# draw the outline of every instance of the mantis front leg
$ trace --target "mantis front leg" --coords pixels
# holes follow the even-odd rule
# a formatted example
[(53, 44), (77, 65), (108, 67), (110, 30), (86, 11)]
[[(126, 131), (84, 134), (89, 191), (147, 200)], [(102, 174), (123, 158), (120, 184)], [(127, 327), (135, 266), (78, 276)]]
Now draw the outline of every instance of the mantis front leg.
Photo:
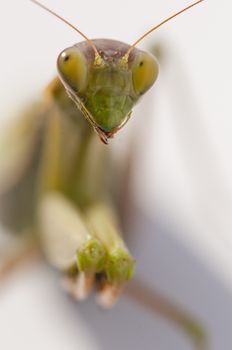
[(49, 262), (54, 266), (65, 273), (65, 289), (72, 294), (76, 299), (80, 300), (85, 299), (88, 295), (94, 282), (95, 274), (103, 269), (106, 257), (106, 252), (101, 242), (91, 235), (86, 224), (83, 213), (68, 199), (62, 193), (56, 192), (49, 192), (41, 198), (38, 210), (38, 214), (40, 237), (45, 255)]
[(108, 179), (110, 173), (105, 154), (106, 147), (101, 144), (94, 134), (80, 124), (80, 132), (72, 127), (74, 122), (56, 108), (48, 120), (44, 140), (38, 186), (39, 190), (38, 197), (38, 229), (45, 254), (50, 262), (65, 273), (66, 289), (79, 300), (87, 296), (93, 283), (97, 280), (100, 287), (100, 292), (99, 302), (105, 306), (111, 306), (119, 294), (124, 284), (132, 275), (134, 267), (134, 262), (121, 237), (117, 222), (117, 215), (109, 199), (111, 195), (107, 185)]

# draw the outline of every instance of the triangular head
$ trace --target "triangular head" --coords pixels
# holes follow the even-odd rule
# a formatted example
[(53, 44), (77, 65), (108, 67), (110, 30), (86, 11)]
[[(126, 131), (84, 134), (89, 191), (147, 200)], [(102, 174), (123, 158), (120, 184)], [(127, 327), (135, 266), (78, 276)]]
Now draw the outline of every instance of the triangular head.
[(153, 56), (136, 48), (136, 47), (142, 40), (164, 24), (195, 6), (205, 0), (198, 0), (163, 20), (157, 25), (146, 32), (137, 40), (131, 46), (118, 41), (106, 39), (100, 39), (90, 40), (87, 36), (71, 23), (64, 18), (36, 0), (29, 0), (65, 23), (81, 35), (86, 40), (63, 51), (58, 58), (58, 67), (59, 75), (69, 95), (98, 133), (102, 140), (107, 143), (108, 138), (112, 137), (127, 121), (131, 114), (132, 108), (139, 99), (154, 83), (158, 74), (158, 64)]
[(137, 48), (133, 48), (128, 58), (124, 59), (126, 54), (131, 46), (119, 41), (105, 39), (92, 40), (99, 54), (97, 58), (93, 49), (87, 41), (81, 42), (65, 50), (59, 55), (57, 64), (59, 75), (68, 93), (81, 110), (93, 127), (99, 132), (101, 136), (112, 137), (126, 122), (129, 119), (132, 109), (142, 95), (154, 84), (158, 74), (158, 64), (154, 56)]

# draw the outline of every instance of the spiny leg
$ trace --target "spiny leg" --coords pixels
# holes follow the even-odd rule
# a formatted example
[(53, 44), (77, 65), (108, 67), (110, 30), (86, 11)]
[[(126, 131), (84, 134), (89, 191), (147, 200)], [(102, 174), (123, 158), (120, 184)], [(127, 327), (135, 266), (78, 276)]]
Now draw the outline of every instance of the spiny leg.
[[(67, 273), (65, 284), (66, 288), (70, 288), (71, 294), (75, 284), (76, 297), (80, 300), (78, 289), (83, 290), (83, 286), (89, 286), (83, 296), (87, 296), (91, 284), (89, 280), (95, 281), (95, 276), (101, 286), (99, 295), (111, 295), (108, 299), (104, 298), (104, 306), (111, 306), (122, 287), (124, 280), (128, 279), (132, 273), (134, 262), (125, 246), (119, 233), (112, 209), (108, 209), (109, 205), (107, 199), (112, 196), (109, 190), (110, 174), (111, 174), (105, 147), (99, 141), (88, 129), (86, 124), (78, 126), (76, 131), (76, 123), (80, 121), (82, 116), (75, 121), (67, 115), (62, 115), (66, 109), (66, 105), (56, 105), (47, 123), (46, 133), (43, 146), (44, 150), (40, 167), (39, 186), (39, 231), (44, 242), (44, 251), (49, 261), (59, 269)], [(69, 158), (69, 162), (66, 161), (71, 145), (73, 157)], [(66, 252), (66, 261), (61, 261), (63, 253)], [(92, 260), (99, 254), (97, 264)], [(105, 260), (102, 262), (102, 255), (104, 250)]]
[(172, 303), (168, 300), (153, 290), (144, 285), (139, 280), (130, 282), (125, 290), (126, 295), (131, 299), (135, 301), (140, 305), (144, 307), (151, 312), (158, 314), (174, 323), (184, 331), (192, 340), (196, 350), (208, 350), (207, 339), (205, 333), (202, 326), (194, 319), (185, 312), (180, 308)]
[(116, 212), (109, 202), (99, 201), (88, 208), (85, 212), (86, 221), (90, 231), (94, 236), (102, 242), (106, 250), (107, 257), (104, 268), (102, 272), (103, 274), (100, 283), (97, 300), (98, 304), (105, 308), (111, 308), (117, 300), (125, 286), (126, 282), (132, 278), (135, 266), (135, 262), (128, 249), (121, 235)]
[(86, 298), (91, 291), (95, 278), (95, 274), (102, 270), (105, 260), (105, 250), (101, 242), (96, 238), (91, 235), (85, 222), (83, 215), (76, 205), (61, 193), (57, 192), (48, 192), (41, 197), (38, 209), (38, 224), (41, 242), (44, 253), (48, 261), (55, 267), (64, 273), (65, 277), (63, 285), (68, 292), (78, 300), (82, 300)]
[(65, 289), (78, 300), (84, 300), (88, 295), (94, 282), (100, 279), (99, 302), (103, 307), (111, 307), (117, 299), (126, 281), (132, 277), (134, 266), (134, 262), (117, 230), (113, 215), (108, 206), (100, 202), (81, 210), (72, 202), (62, 194), (57, 192), (51, 192), (41, 197), (38, 212), (38, 225), (40, 232), (41, 241), (45, 255), (52, 265), (65, 273)]

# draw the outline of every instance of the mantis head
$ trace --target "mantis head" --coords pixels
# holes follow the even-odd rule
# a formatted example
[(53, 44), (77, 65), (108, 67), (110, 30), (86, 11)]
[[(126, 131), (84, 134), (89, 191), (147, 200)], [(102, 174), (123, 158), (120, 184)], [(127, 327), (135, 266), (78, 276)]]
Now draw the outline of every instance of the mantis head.
[(63, 51), (58, 58), (58, 70), (60, 78), (68, 93), (94, 127), (98, 131), (110, 137), (122, 127), (129, 118), (133, 107), (139, 99), (154, 83), (158, 74), (158, 64), (155, 58), (150, 54), (135, 48), (132, 51), (128, 59), (125, 59), (126, 52), (130, 49), (129, 45), (117, 41), (105, 39), (92, 40), (100, 56), (96, 56), (93, 49), (86, 41), (75, 45)]
[(150, 54), (135, 48), (144, 38), (164, 24), (203, 1), (204, 0), (198, 0), (167, 18), (141, 36), (133, 45), (129, 45), (113, 40), (103, 39), (91, 40), (77, 28), (65, 19), (36, 0), (29, 0), (64, 22), (81, 35), (86, 41), (68, 48), (61, 53), (58, 58), (58, 70), (61, 80), (65, 87), (68, 94), (73, 100), (86, 118), (98, 133), (103, 142), (107, 143), (108, 138), (112, 137), (128, 120), (131, 114), (132, 108), (139, 99), (154, 83), (158, 74), (158, 65), (154, 57)]

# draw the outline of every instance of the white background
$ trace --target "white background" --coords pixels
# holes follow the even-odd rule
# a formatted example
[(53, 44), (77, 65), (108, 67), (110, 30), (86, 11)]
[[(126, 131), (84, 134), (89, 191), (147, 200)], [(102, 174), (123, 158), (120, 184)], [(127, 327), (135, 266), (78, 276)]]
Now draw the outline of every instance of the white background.
[[(161, 45), (162, 58), (159, 78), (155, 86), (136, 109), (132, 120), (121, 134), (111, 143), (123, 153), (128, 147), (128, 136), (133, 128), (136, 159), (134, 166), (133, 187), (135, 208), (131, 214), (129, 228), (135, 233), (131, 243), (138, 261), (138, 273), (146, 281), (187, 308), (203, 321), (211, 338), (211, 349), (230, 349), (230, 326), (232, 322), (232, 235), (231, 231), (232, 177), (231, 152), (232, 148), (231, 95), (232, 68), (231, 37), (231, 3), (225, 0), (207, 1), (166, 25), (141, 44), (144, 49), (152, 45)], [(101, 313), (91, 301), (80, 307), (74, 306), (57, 288), (57, 278), (43, 266), (35, 265), (8, 282), (1, 291), (0, 308), (0, 348), (11, 349), (68, 349), (167, 349), (175, 350), (190, 349), (187, 339), (183, 339), (167, 324), (158, 318), (154, 319), (124, 298), (110, 314)], [(1, 1), (0, 22), (1, 53), (0, 76), (0, 115), (3, 122), (22, 106), (34, 98), (39, 98), (42, 89), (55, 73), (56, 57), (61, 50), (82, 39), (69, 28), (26, 0), (16, 1)], [(146, 30), (190, 2), (184, 1), (107, 1), (46, 0), (46, 4), (74, 23), (91, 38), (108, 37), (132, 43)]]

